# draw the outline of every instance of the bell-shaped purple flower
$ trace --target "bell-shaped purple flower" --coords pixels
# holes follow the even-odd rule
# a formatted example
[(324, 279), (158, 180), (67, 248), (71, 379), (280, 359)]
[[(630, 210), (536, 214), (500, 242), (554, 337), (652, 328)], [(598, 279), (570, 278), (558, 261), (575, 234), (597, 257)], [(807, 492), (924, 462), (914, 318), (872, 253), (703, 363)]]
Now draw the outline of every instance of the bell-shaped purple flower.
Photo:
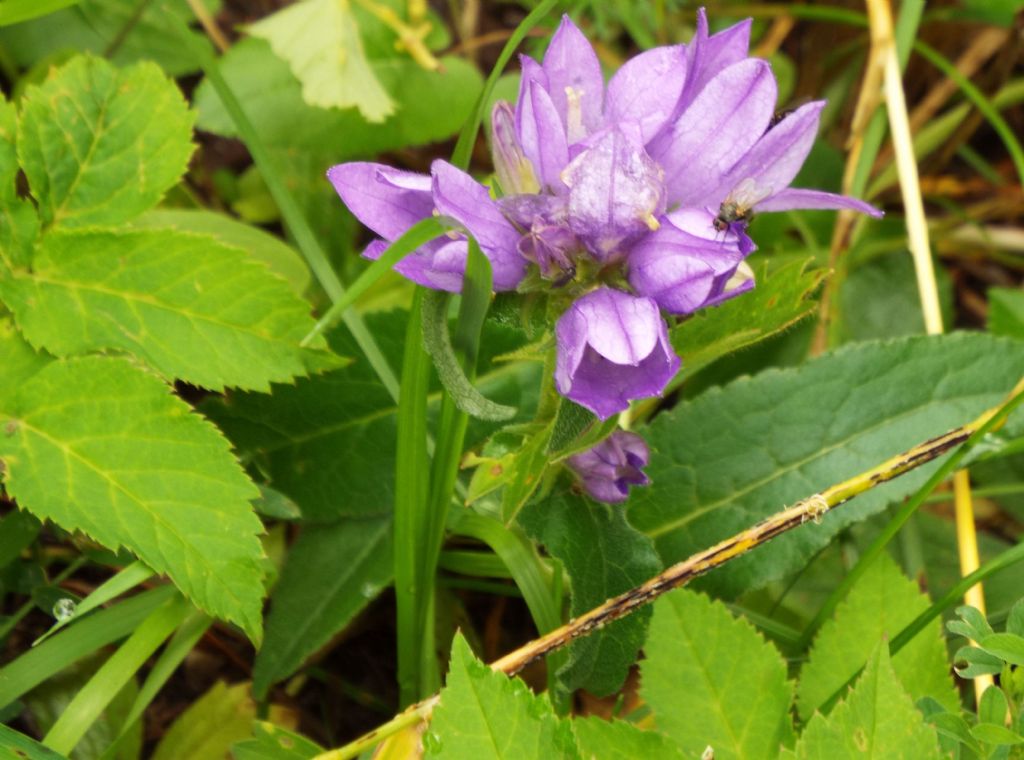
[(607, 438), (588, 450), (572, 456), (566, 460), (567, 465), (579, 476), (582, 487), (594, 499), (608, 503), (619, 503), (627, 498), (629, 485), (646, 485), (650, 481), (642, 470), (649, 462), (649, 449), (644, 440), (637, 434), (617, 429)]
[(667, 325), (660, 315), (657, 303), (650, 298), (636, 297), (615, 289), (602, 287), (581, 297), (561, 316), (556, 325), (557, 357), (555, 375), (556, 388), (562, 395), (589, 409), (603, 419), (626, 409), (631, 400), (660, 395), (681, 364), (668, 339)]

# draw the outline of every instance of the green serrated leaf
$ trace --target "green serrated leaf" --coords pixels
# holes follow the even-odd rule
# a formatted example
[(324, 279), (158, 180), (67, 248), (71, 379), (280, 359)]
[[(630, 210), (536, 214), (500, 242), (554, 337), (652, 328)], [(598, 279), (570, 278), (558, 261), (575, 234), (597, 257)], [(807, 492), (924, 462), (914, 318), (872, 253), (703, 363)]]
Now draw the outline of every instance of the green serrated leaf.
[[(296, 381), (295, 385), (275, 385), (271, 394), (234, 393), (224, 400), (212, 400), (203, 407), (272, 486), (296, 501), (307, 520), (323, 522), (345, 517), (364, 517), (389, 513), (393, 502), (395, 462), (395, 403), (365, 360), (347, 367)], [(521, 342), (521, 334), (508, 328), (486, 325), (476, 385), (489, 397), (518, 405), (524, 415), (532, 413), (537, 384), (536, 366), (491, 363), (491, 357)], [(366, 321), (392, 366), (399, 366), (407, 316), (403, 311), (369, 316)], [(358, 347), (342, 327), (329, 335), (333, 348), (342, 354), (359, 355)], [(473, 447), (496, 429), (493, 423), (470, 421), (466, 446)], [(440, 393), (430, 395), (435, 403)]]
[(654, 713), (656, 728), (677, 742), (687, 757), (699, 757), (708, 745), (713, 748), (716, 760), (776, 758), (781, 747), (792, 742), (792, 726), (788, 712), (794, 687), (786, 678), (786, 665), (780, 654), (744, 618), (734, 618), (723, 604), (683, 588), (666, 594), (655, 603), (651, 628), (641, 666), (642, 696)]
[(567, 760), (579, 758), (568, 722), (560, 721), (555, 715), (546, 696), (535, 696), (521, 680), (497, 673), (475, 658), (462, 635), (457, 634), (453, 643), (451, 661), (446, 686), (441, 692), (439, 705), (434, 711), (427, 735), (424, 739), (425, 757), (458, 760), (521, 760), (525, 758), (560, 758)]
[(328, 525), (307, 525), (290, 551), (280, 579), (271, 596), (271, 610), (267, 619), (264, 645), (257, 654), (253, 674), (253, 689), (257, 699), (264, 699), (270, 686), (293, 673), (308, 656), (321, 648), (340, 631), (390, 583), (393, 575), (392, 556), (392, 527), (390, 518), (378, 517), (359, 520), (351, 519)]
[(887, 645), (879, 646), (846, 700), (837, 704), (827, 717), (817, 712), (811, 719), (796, 745), (795, 751), (785, 756), (802, 760), (837, 760), (872, 757), (900, 760), (927, 760), (940, 758), (935, 730), (925, 723), (910, 698), (901, 687), (889, 660)]
[(661, 760), (683, 760), (684, 755), (679, 747), (666, 737), (656, 732), (643, 730), (630, 723), (623, 721), (609, 721), (596, 717), (574, 718), (571, 723), (580, 752), (586, 758), (599, 758), (603, 760), (636, 760), (640, 758), (647, 758)]
[(16, 153), (17, 115), (15, 107), (0, 94), (0, 279), (10, 275), (11, 270), (26, 266), (30, 259), (39, 228), (38, 217), (30, 201), (18, 197), (16, 190), (16, 177), (20, 170)]
[[(628, 508), (631, 522), (654, 539), (666, 564), (678, 561), (750, 526), (795, 501), (859, 473), (920, 442), (965, 422), (1000, 402), (1018, 379), (1024, 362), (1024, 343), (975, 333), (853, 344), (793, 369), (767, 371), (710, 391), (657, 417), (643, 433), (652, 449), (648, 488), (634, 489)], [(935, 462), (875, 489), (825, 516), (821, 525), (805, 525), (734, 561), (698, 583), (725, 597), (761, 587), (800, 569), (843, 527), (863, 519), (918, 488), (937, 466)]]
[(62, 357), (105, 349), (123, 350), (136, 355), (169, 379), (178, 378), (216, 391), (227, 386), (269, 391), (271, 382), (286, 381), (332, 362), (321, 338), (311, 350), (300, 347), (300, 341), (313, 325), (308, 304), (293, 293), (286, 283), (238, 249), (224, 245), (210, 237), (168, 230), (90, 230), (56, 231), (46, 235), (31, 269), (0, 285), (0, 292), (30, 342)]
[(245, 682), (229, 686), (219, 680), (201, 697), (190, 705), (174, 722), (161, 739), (152, 756), (152, 760), (222, 760), (228, 756), (233, 743), (249, 738), (256, 715), (256, 706), (249, 693), (249, 684)]
[(17, 111), (14, 105), (7, 101), (6, 97), (0, 94), (0, 201), (5, 200), (13, 196), (15, 192), (15, 181), (19, 168), (16, 151), (17, 119)]
[[(661, 570), (661, 564), (650, 540), (628, 524), (625, 511), (619, 506), (593, 502), (562, 492), (556, 492), (548, 498), (531, 503), (520, 512), (518, 520), (530, 536), (544, 545), (550, 553), (564, 564), (572, 583), (571, 615), (576, 616), (641, 583)], [(599, 696), (610, 695), (621, 687), (642, 646), (650, 617), (650, 608), (644, 608), (572, 644), (567, 662), (557, 675), (561, 686), (570, 692), (582, 687)]]
[(103, 59), (81, 55), (53, 73), (41, 86), (28, 88), (23, 98), (17, 145), (18, 154), (45, 227), (117, 224), (130, 220), (152, 206), (182, 176), (194, 147), (191, 141), (192, 116), (180, 91), (154, 63), (140, 63), (120, 71)]
[(50, 363), (54, 359), (44, 352), (38, 351), (23, 339), (9, 319), (0, 317), (0, 367), (3, 367), (3, 381), (0, 385), (0, 410), (6, 410), (11, 408), (19, 388), (35, 374)]
[(825, 270), (809, 269), (811, 259), (786, 264), (771, 272), (766, 264), (757, 277), (757, 284), (753, 291), (714, 308), (704, 310), (671, 330), (671, 342), (683, 361), (683, 368), (672, 384), (677, 385), (683, 380), (722, 357), (762, 341), (790, 327), (812, 313), (817, 303), (810, 298), (826, 275)]
[(175, 396), (163, 382), (122, 358), (89, 357), (50, 363), (21, 383), (0, 412), (0, 457), (5, 465), (4, 484), (20, 506), (69, 530), (81, 530), (113, 550), (124, 545), (156, 571), (167, 573), (187, 597), (210, 614), (238, 623), (255, 643), (261, 639), (262, 585), (258, 534), (262, 528), (249, 503), (259, 492), (245, 476), (220, 433)]
[(147, 212), (133, 221), (132, 226), (140, 228), (174, 228), (182, 231), (210, 235), (226, 245), (244, 250), (255, 260), (263, 262), (271, 271), (287, 280), (298, 294), (304, 294), (310, 283), (311, 277), (308, 265), (297, 251), (279, 238), (259, 228), (239, 221), (227, 215), (202, 209), (183, 209), (159, 208)]
[[(852, 677), (859, 671), (879, 642), (892, 637), (930, 606), (929, 600), (912, 581), (905, 577), (890, 557), (884, 553), (869, 568), (844, 601), (837, 607), (834, 617), (822, 626), (815, 639), (807, 661), (801, 670), (797, 694), (798, 713), (805, 722), (819, 709)], [(957, 710), (959, 699), (950, 678), (940, 619), (936, 619), (893, 657), (892, 665), (902, 685), (915, 701), (926, 696), (934, 698), (950, 711)]]
[(281, 10), (249, 27), (250, 35), (267, 40), (276, 54), (288, 62), (294, 75), (302, 84), (303, 97), (308, 104), (322, 108), (357, 108), (369, 122), (382, 122), (394, 112), (395, 106), (376, 76), (364, 52), (357, 22), (351, 12), (348, 0), (304, 0)]
[(989, 305), (988, 322), (988, 330), (994, 334), (1024, 339), (1024, 289), (992, 288), (988, 292)]

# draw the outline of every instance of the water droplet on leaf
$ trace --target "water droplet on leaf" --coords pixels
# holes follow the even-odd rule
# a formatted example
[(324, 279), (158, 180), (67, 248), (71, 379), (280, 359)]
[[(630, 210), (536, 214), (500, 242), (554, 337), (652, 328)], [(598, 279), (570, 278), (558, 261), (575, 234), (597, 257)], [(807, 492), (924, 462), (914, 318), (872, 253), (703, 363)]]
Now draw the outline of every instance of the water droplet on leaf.
[(77, 606), (75, 601), (69, 598), (61, 598), (53, 605), (52, 613), (55, 619), (59, 622), (64, 622), (74, 617), (77, 610)]

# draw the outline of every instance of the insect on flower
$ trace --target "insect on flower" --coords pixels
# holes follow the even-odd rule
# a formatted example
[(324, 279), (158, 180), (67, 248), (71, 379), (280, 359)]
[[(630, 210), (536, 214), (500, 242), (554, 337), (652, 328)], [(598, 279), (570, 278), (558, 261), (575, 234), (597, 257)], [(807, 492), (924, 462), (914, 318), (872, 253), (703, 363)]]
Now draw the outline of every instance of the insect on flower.
[(759, 187), (754, 180), (748, 178), (739, 184), (723, 201), (720, 206), (717, 214), (712, 223), (717, 232), (727, 232), (734, 223), (748, 223), (752, 218), (753, 207), (759, 202), (772, 195), (772, 187)]

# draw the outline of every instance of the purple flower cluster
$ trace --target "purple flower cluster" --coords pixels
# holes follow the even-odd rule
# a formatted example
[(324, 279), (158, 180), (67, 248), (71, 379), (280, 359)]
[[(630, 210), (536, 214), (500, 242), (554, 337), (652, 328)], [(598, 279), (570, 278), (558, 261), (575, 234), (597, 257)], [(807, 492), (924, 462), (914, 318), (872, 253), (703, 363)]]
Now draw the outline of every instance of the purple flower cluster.
[[(702, 10), (692, 43), (655, 48), (628, 60), (605, 84), (596, 53), (578, 28), (565, 16), (540, 63), (524, 55), (517, 104), (497, 103), (492, 115), (492, 150), (501, 197), (447, 162), (434, 161), (429, 177), (373, 163), (346, 163), (329, 169), (328, 177), (354, 215), (379, 236), (362, 254), (373, 259), (414, 223), (435, 213), (452, 218), (475, 238), (492, 265), (495, 290), (508, 291), (542, 284), (576, 299), (556, 323), (557, 391), (605, 419), (626, 409), (633, 399), (660, 395), (680, 366), (662, 314), (684, 315), (722, 302), (753, 288), (753, 275), (742, 261), (756, 247), (746, 232), (751, 214), (796, 209), (850, 209), (878, 216), (879, 212), (861, 200), (819, 191), (789, 187), (815, 140), (823, 102), (810, 102), (780, 119), (776, 114), (777, 85), (768, 62), (748, 57), (750, 20), (711, 36)], [(395, 265), (398, 272), (427, 288), (460, 291), (467, 254), (466, 237), (454, 234), (425, 245)]]

